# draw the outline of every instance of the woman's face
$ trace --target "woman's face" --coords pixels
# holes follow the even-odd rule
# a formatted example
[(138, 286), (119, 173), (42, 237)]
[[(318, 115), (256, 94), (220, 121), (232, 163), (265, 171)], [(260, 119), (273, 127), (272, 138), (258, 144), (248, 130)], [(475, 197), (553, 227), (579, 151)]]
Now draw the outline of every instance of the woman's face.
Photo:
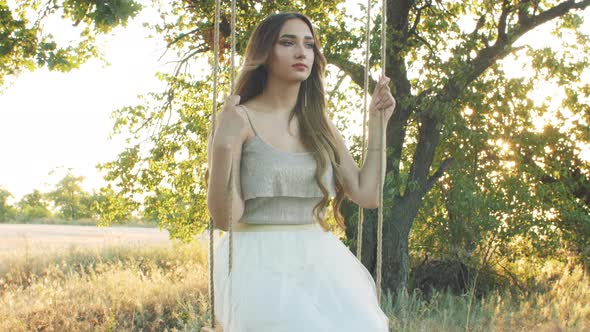
[[(300, 19), (290, 19), (285, 22), (282, 27), (274, 45), (269, 60), (269, 74), (281, 80), (296, 82), (300, 82), (306, 79), (310, 75), (314, 59), (314, 41), (311, 31), (305, 22)], [(304, 64), (305, 66), (298, 67), (294, 64)]]

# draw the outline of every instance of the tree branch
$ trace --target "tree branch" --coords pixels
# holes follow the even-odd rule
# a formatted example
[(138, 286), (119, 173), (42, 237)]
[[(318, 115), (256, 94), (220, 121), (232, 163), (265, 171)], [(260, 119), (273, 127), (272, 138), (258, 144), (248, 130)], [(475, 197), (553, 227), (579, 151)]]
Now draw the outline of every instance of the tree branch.
[(432, 4), (431, 0), (428, 0), (424, 5), (420, 7), (416, 7), (414, 3), (414, 7), (416, 11), (416, 17), (409, 31), (408, 35), (416, 34), (416, 31), (417, 27), (421, 20), (421, 14), (423, 10), (432, 6)]
[(202, 30), (202, 28), (203, 27), (199, 26), (187, 32), (180, 33), (179, 35), (170, 42), (168, 43), (166, 47), (169, 48), (174, 44), (178, 42), (188, 36), (194, 33), (198, 32)]
[(510, 0), (504, 0), (502, 6), (502, 11), (499, 19), (498, 30), (497, 28), (498, 34), (498, 40), (503, 41), (501, 42), (506, 42), (507, 36), (506, 32), (507, 20), (508, 15), (510, 12), (511, 7), (509, 1)]
[(337, 92), (335, 91), (339, 91), (340, 86), (342, 83), (345, 77), (347, 76), (345, 72), (344, 74), (338, 77), (336, 84), (335, 84), (333, 89), (329, 92), (328, 96), (328, 100), (332, 100), (334, 98), (334, 94)]
[[(364, 85), (363, 81), (364, 79), (364, 66), (355, 63), (346, 59), (339, 57), (334, 56), (328, 58), (328, 62), (336, 66), (350, 77), (354, 83), (361, 87), (365, 86)], [(369, 91), (372, 91), (376, 82), (369, 77)]]
[(394, 31), (401, 32), (400, 36), (407, 36), (409, 19), (409, 14), (410, 10), (414, 4), (415, 0), (396, 0), (394, 1), (390, 1), (391, 5), (386, 8), (388, 9), (387, 16), (387, 22), (391, 22), (390, 26), (392, 26)]
[(529, 20), (529, 24), (524, 26), (527, 27), (522, 29), (523, 31), (519, 36), (532, 29), (533, 28), (565, 14), (569, 11), (573, 9), (584, 9), (590, 5), (590, 0), (584, 0), (577, 2), (574, 0), (567, 0), (545, 11), (540, 13), (536, 16), (532, 16)]
[[(494, 44), (481, 49), (474, 59), (466, 64), (462, 70), (457, 70), (455, 75), (449, 78), (448, 82), (435, 99), (443, 105), (457, 98), (463, 89), (478, 77), (496, 61), (513, 51), (512, 44), (516, 39), (532, 29), (550, 20), (563, 15), (573, 8), (584, 8), (590, 5), (590, 0), (585, 0), (577, 2), (570, 0), (528, 19), (528, 24), (515, 26), (511, 28), (507, 25), (507, 19), (512, 8), (505, 2), (498, 26), (498, 36)], [(435, 114), (424, 112), (420, 117), (419, 137), (410, 172), (410, 181), (419, 185), (417, 194), (431, 188), (448, 166), (449, 161), (432, 177), (428, 177), (428, 173), (440, 136), (440, 121)], [(484, 18), (480, 18), (477, 29), (481, 28), (484, 24)], [(418, 98), (426, 96), (422, 92)]]
[(436, 115), (429, 112), (425, 112), (420, 115), (420, 120), (418, 131), (418, 142), (414, 152), (410, 169), (409, 178), (409, 183), (415, 183), (419, 186), (415, 189), (406, 189), (414, 192), (415, 194), (422, 195), (427, 192), (428, 173), (433, 160), (436, 149), (439, 143), (441, 122), (436, 116)]
[(446, 171), (454, 161), (454, 158), (446, 158), (441, 164), (435, 173), (427, 179), (426, 186), (426, 191), (428, 192), (434, 185), (438, 180)]
[(484, 25), (486, 20), (486, 16), (485, 15), (481, 15), (478, 20), (474, 29), (471, 33), (470, 35), (473, 37), (475, 37), (479, 31)]
[[(440, 94), (440, 100), (447, 102), (457, 97), (463, 89), (478, 77), (497, 60), (502, 58), (512, 51), (512, 43), (524, 34), (540, 25), (565, 14), (572, 9), (583, 9), (590, 6), (590, 0), (585, 0), (578, 2), (574, 0), (567, 0), (535, 16), (529, 17), (525, 22), (521, 22), (512, 29), (505, 28), (506, 32), (503, 38), (500, 34), (494, 44), (488, 47), (481, 49), (475, 58), (464, 66), (462, 70), (458, 70), (455, 75), (451, 76)], [(499, 27), (503, 25), (501, 15)], [(419, 98), (423, 97), (420, 94)]]
[(433, 47), (429, 44), (427, 40), (426, 40), (421, 36), (417, 33), (416, 32), (412, 34), (414, 36), (424, 44), (425, 44), (430, 51), (431, 53), (429, 54), (435, 54), (436, 52)]

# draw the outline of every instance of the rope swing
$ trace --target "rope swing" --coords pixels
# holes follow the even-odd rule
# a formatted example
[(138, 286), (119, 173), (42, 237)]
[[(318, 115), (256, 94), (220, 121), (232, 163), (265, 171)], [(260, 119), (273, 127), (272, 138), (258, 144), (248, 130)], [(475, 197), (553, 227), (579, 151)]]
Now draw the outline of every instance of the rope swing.
[[(215, 315), (214, 267), (214, 231), (212, 218), (210, 216), (208, 225), (209, 231), (209, 259), (210, 263), (209, 276), (209, 281), (210, 285), (209, 290), (211, 318), (211, 326), (205, 326), (201, 328), (200, 332), (223, 332), (221, 325), (217, 321)], [(217, 76), (219, 64), (218, 55), (219, 57), (220, 25), (220, 0), (215, 0), (215, 7), (214, 38), (214, 57), (213, 80), (213, 107), (212, 120), (210, 131), (212, 134), (216, 126), (217, 102)], [(231, 282), (231, 274), (233, 259), (233, 235), (232, 226), (233, 222), (232, 218), (233, 206), (233, 163), (230, 164), (229, 187), (229, 193), (228, 198), (230, 203), (228, 233), (229, 231), (229, 248), (228, 271), (228, 282)], [(230, 91), (234, 91), (235, 69), (235, 51), (236, 45), (235, 40), (236, 0), (232, 0), (231, 9), (231, 59), (230, 82)], [(232, 286), (230, 286), (230, 299)]]
[[(200, 332), (223, 332), (222, 328), (216, 319), (215, 310), (214, 265), (214, 232), (212, 216), (209, 220), (209, 289), (211, 320), (211, 325), (202, 327)], [(210, 132), (213, 133), (216, 125), (217, 103), (217, 91), (218, 79), (217, 75), (219, 64), (219, 40), (220, 4), (221, 0), (215, 0), (214, 44), (213, 89), (213, 111)], [(363, 127), (363, 134), (361, 154), (361, 166), (364, 161), (366, 147), (365, 142), (365, 130), (368, 87), (370, 24), (371, 18), (370, 14), (371, 0), (367, 0), (366, 44), (365, 59), (364, 94)], [(378, 224), (377, 235), (377, 256), (376, 285), (378, 302), (381, 303), (381, 274), (382, 252), (382, 233), (383, 217), (382, 213), (383, 199), (383, 186), (379, 186)], [(229, 237), (228, 282), (231, 282), (231, 275), (233, 255), (232, 207), (233, 189), (233, 165), (231, 165), (229, 179), (229, 223), (228, 227)], [(234, 62), (236, 43), (235, 39), (236, 0), (232, 0), (231, 7), (231, 52), (230, 91), (234, 92), (235, 68), (235, 60)], [(385, 151), (385, 117), (384, 112), (379, 112), (381, 120), (380, 165), (380, 183), (384, 182), (385, 172), (384, 157)], [(385, 56), (386, 0), (382, 0), (381, 55), (381, 67), (382, 75), (385, 76)], [(357, 258), (361, 260), (363, 209), (359, 206), (357, 245)], [(231, 284), (229, 290), (231, 299)]]
[[(371, 13), (371, 0), (367, 0), (367, 17), (365, 31), (366, 46), (365, 53), (364, 90), (363, 95), (364, 99), (363, 118), (363, 130), (361, 156), (361, 166), (364, 163), (366, 147), (366, 119), (367, 107), (369, 62), (370, 29)], [(377, 231), (377, 251), (376, 274), (376, 293), (379, 303), (381, 303), (382, 265), (382, 243), (383, 213), (382, 209), (383, 205), (383, 186), (380, 185), (379, 190), (378, 224)], [(386, 24), (387, 0), (382, 0), (381, 15), (381, 75), (386, 76)], [(379, 185), (384, 183), (386, 167), (384, 156), (386, 152), (386, 148), (385, 117), (384, 112), (379, 112), (380, 116), (380, 154), (380, 178)], [(357, 249), (356, 256), (359, 261), (362, 261), (362, 241), (364, 217), (364, 209), (359, 205), (358, 210), (357, 235)]]

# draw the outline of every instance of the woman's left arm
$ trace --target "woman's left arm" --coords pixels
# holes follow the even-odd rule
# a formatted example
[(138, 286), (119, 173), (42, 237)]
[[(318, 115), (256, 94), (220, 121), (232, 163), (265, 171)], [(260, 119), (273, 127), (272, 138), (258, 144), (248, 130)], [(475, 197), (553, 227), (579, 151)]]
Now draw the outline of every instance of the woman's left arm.
[(381, 179), (379, 170), (385, 171), (385, 165), (386, 156), (385, 151), (381, 152), (380, 146), (381, 140), (381, 112), (385, 117), (385, 121), (383, 131), (386, 131), (388, 121), (392, 115), (395, 108), (395, 101), (388, 87), (389, 78), (385, 77), (381, 78), (373, 93), (369, 109), (367, 153), (361, 169), (359, 169), (345, 144), (343, 137), (331, 121), (329, 121), (337, 141), (338, 152), (341, 157), (341, 169), (344, 180), (344, 190), (349, 199), (364, 208), (379, 208), (379, 185), (383, 186)]

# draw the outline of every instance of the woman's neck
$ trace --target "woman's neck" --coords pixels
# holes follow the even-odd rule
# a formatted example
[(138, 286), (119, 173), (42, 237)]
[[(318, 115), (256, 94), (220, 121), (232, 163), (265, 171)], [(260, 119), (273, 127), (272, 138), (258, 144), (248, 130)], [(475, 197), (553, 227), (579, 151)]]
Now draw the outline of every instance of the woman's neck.
[(296, 104), (301, 82), (292, 82), (281, 80), (273, 80), (269, 78), (265, 87), (259, 97), (259, 101), (263, 104), (265, 109), (269, 112), (285, 113), (288, 114), (293, 110)]

